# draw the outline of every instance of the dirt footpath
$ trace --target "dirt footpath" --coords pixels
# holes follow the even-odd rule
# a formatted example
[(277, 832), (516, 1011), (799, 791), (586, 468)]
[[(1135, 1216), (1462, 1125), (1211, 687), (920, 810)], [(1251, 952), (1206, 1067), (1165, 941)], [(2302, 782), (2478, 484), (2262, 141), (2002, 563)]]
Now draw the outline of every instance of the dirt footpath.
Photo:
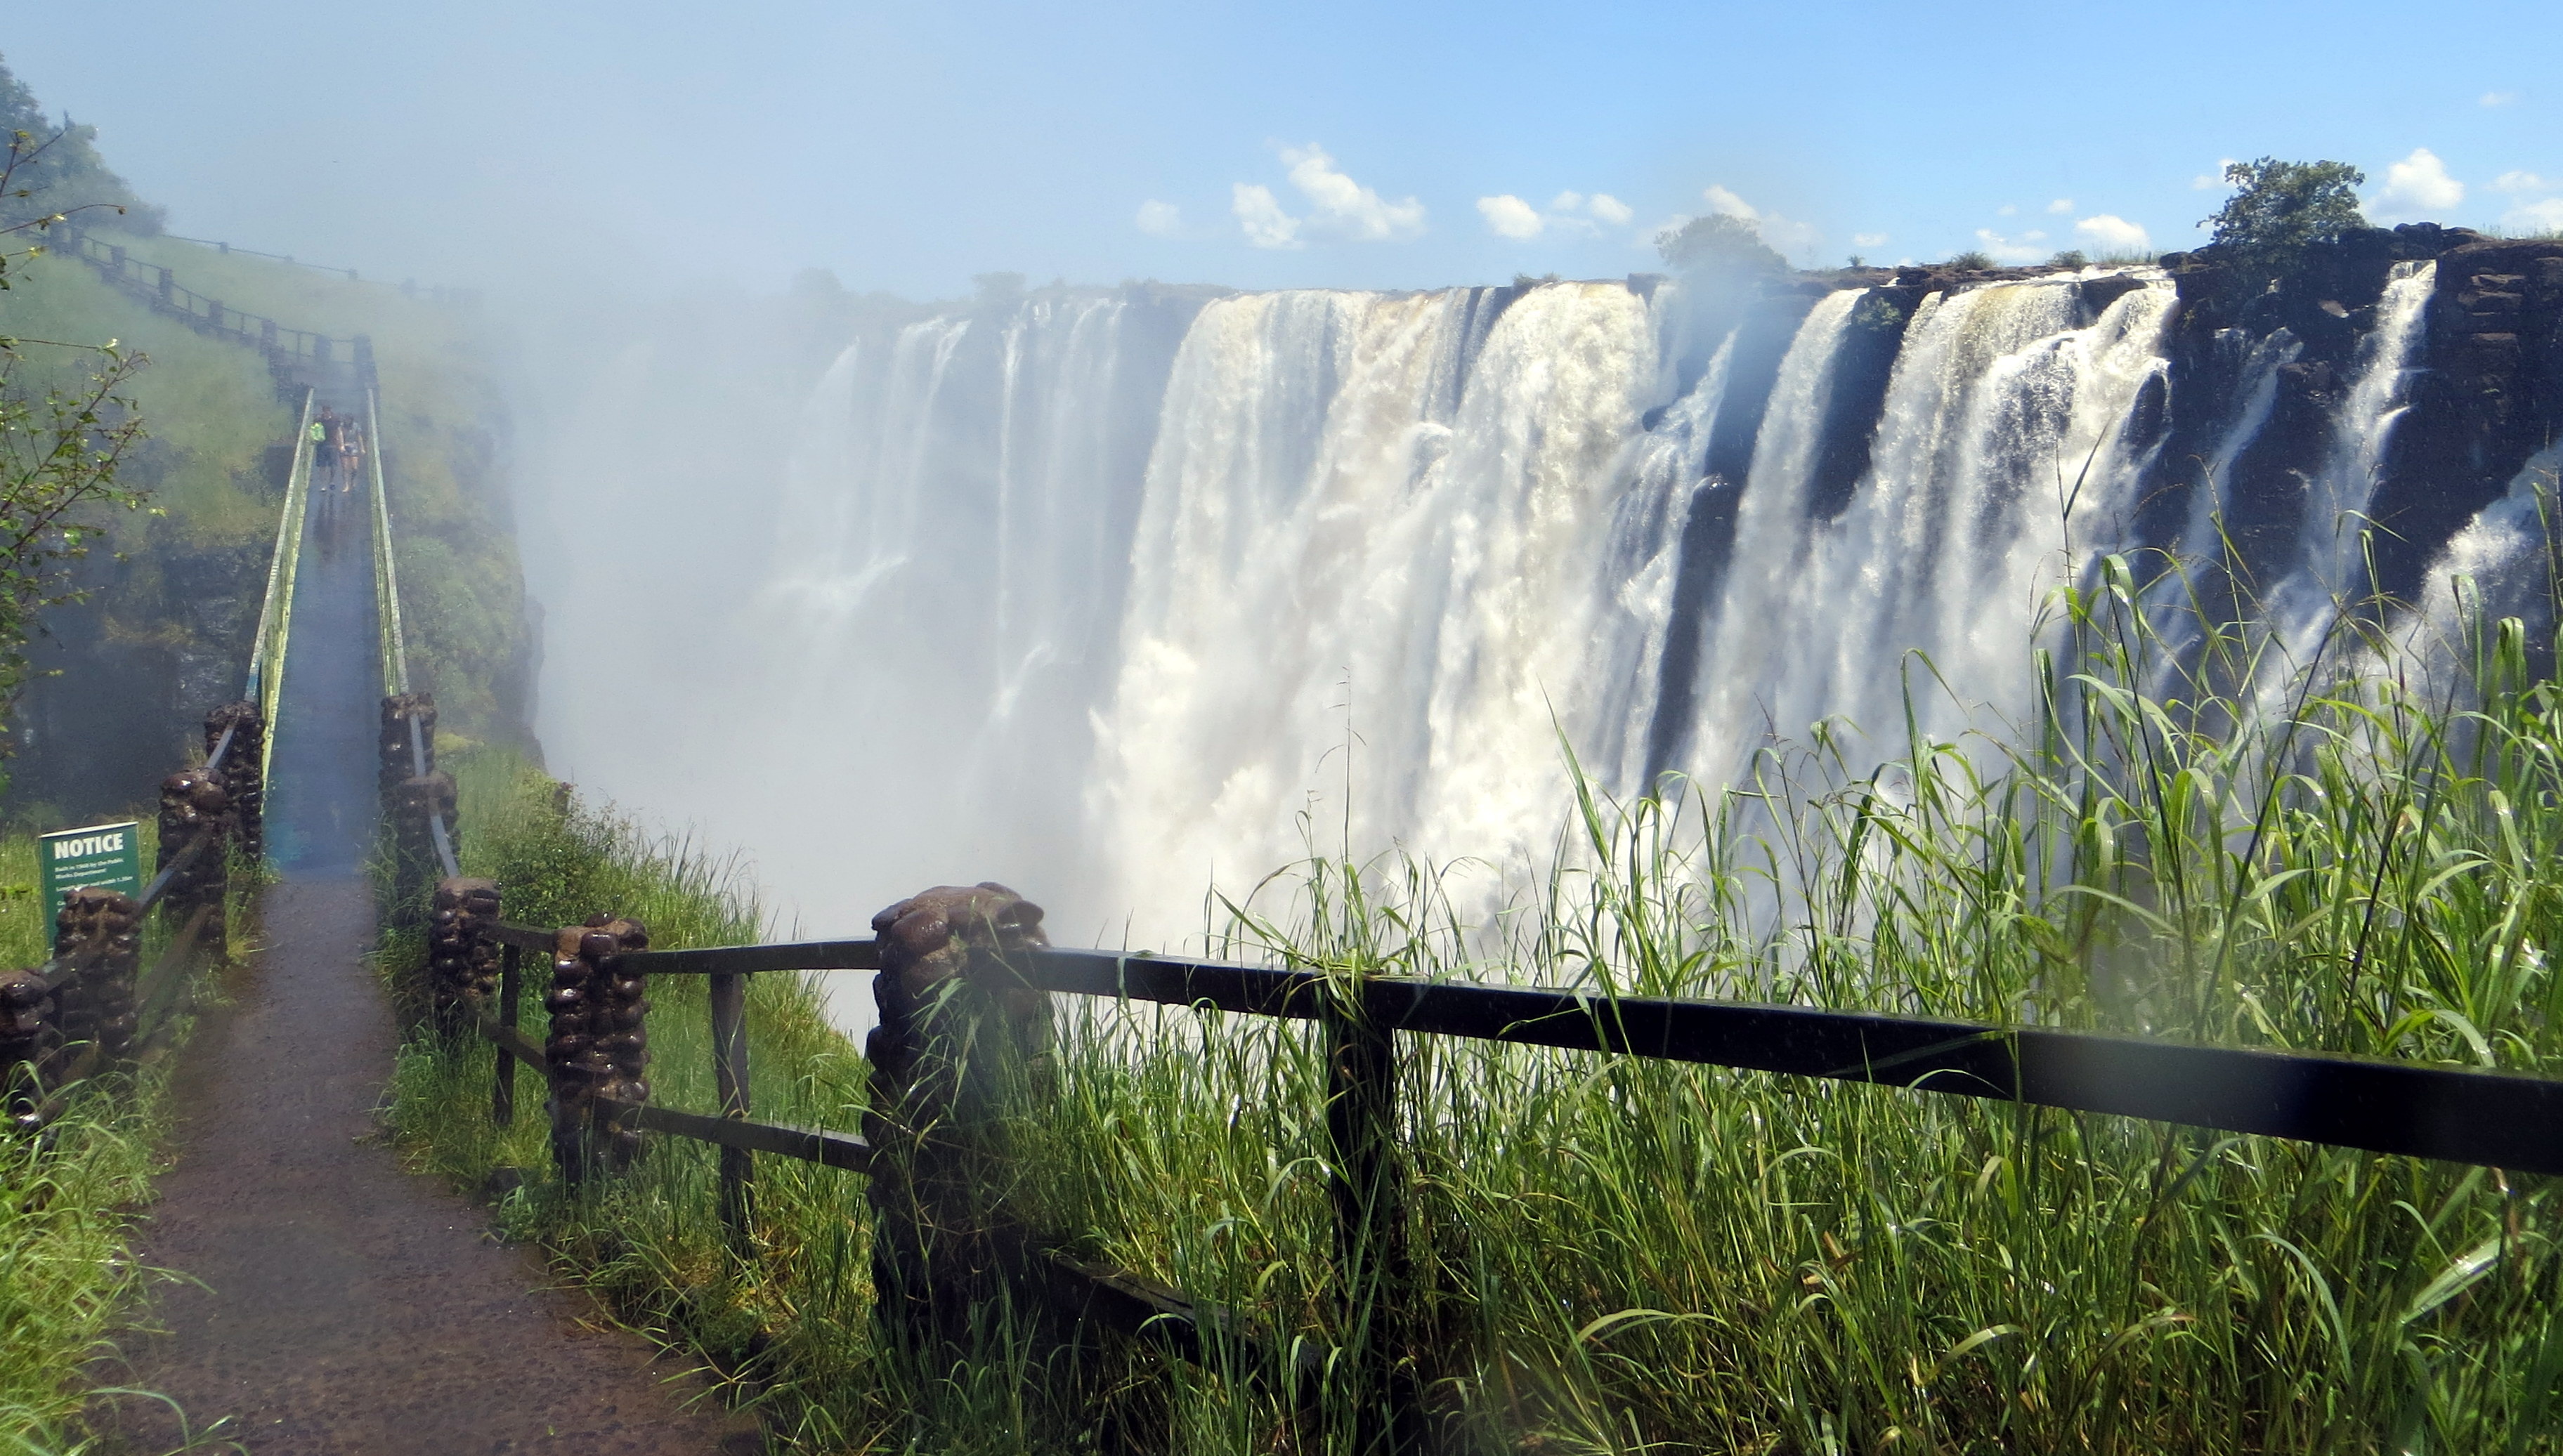
[[(367, 887), (354, 878), (283, 883), (267, 894), (267, 953), (233, 978), (234, 1005), (206, 1016), (185, 1051), (176, 1091), (175, 1161), (143, 1237), (142, 1258), (202, 1283), (163, 1287), (153, 1312), (168, 1332), (131, 1348), (132, 1369), (102, 1375), (174, 1397), (198, 1430), (227, 1417), (218, 1433), (263, 1456), (523, 1452), (698, 1454), (759, 1449), (749, 1423), (726, 1414), (700, 1381), (653, 1359), (644, 1341), (597, 1328), (597, 1309), (584, 1295), (552, 1288), (532, 1253), (493, 1241), (485, 1212), (432, 1179), (405, 1173), (378, 1139), (372, 1114), (392, 1062), (396, 1029), (359, 958), (373, 933)], [(138, 1448), (163, 1451), (179, 1439), (175, 1419), (156, 1402), (128, 1401), (119, 1416)]]

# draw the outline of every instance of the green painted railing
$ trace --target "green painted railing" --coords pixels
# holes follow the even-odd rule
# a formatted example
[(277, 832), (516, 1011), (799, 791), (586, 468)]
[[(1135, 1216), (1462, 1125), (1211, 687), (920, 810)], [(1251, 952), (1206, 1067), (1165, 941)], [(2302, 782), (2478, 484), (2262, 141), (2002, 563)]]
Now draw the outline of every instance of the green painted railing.
[(309, 486), (313, 463), (308, 435), (314, 403), (312, 393), (306, 389), (294, 440), (294, 455), (260, 618), (254, 636), (244, 698), (257, 703), (267, 728), (260, 769), (262, 783), (268, 782), (281, 695), (298, 560), (308, 506)]

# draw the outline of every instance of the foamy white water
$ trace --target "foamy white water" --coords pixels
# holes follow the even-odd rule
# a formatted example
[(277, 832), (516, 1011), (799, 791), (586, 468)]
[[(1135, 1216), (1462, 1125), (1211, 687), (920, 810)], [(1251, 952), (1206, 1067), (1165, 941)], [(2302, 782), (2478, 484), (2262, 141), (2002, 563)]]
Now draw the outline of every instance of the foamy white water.
[[(1903, 323), (1882, 290), (1764, 301), (1758, 324), (1681, 289), (1587, 282), (1406, 293), (1054, 289), (865, 322), (791, 393), (798, 421), (752, 443), (756, 476), (737, 487), (768, 538), (756, 570), (706, 588), (671, 573), (631, 608), (626, 650), (647, 660), (649, 624), (686, 620), (687, 646), (714, 657), (701, 700), (660, 700), (678, 743), (725, 745), (682, 784), (605, 787), (751, 851), (803, 931), (854, 930), (877, 907), (934, 881), (1004, 880), (1052, 908), (1061, 940), (1171, 946), (1200, 931), (1213, 885), (1235, 896), (1306, 852), (1479, 858), (1479, 909), (1545, 866), (1571, 814), (1567, 752), (1610, 794), (1640, 794), (1657, 766), (1726, 784), (1765, 746), (1833, 724), (1855, 773), (1904, 752), (1907, 717), (1931, 739), (2006, 731), (2033, 707), (2033, 656), (2056, 587), (2086, 580), (2100, 555), (2155, 543), (2208, 553), (2300, 345), (2286, 334), (2222, 340), (2227, 399), (2188, 403), (2205, 480), (2157, 543), (2138, 539), (2139, 498), (2170, 464), (2139, 401), (2166, 397), (2174, 287), (2154, 271), (2095, 271), (1929, 295)], [(2331, 525), (2369, 510), (2401, 413), (2434, 277), (2426, 265), (2397, 271), (2355, 362), (2295, 531), (2275, 548), (2270, 632), (2320, 635), (2351, 583)], [(2525, 504), (2489, 509), (2434, 569), (2497, 577), (2529, 550)], [(555, 741), (613, 764), (612, 735), (561, 731)], [(617, 623), (589, 612), (574, 624), (583, 648), (614, 640)]]

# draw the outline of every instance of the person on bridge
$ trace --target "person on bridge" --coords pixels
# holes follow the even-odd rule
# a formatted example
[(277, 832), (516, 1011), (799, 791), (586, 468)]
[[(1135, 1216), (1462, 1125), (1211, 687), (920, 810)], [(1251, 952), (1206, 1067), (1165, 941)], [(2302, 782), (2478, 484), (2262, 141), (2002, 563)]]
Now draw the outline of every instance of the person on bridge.
[(361, 467), (364, 448), (361, 432), (351, 422), (342, 423), (339, 450), (341, 473), (339, 489), (342, 494), (350, 492)]
[(329, 463), (329, 422), (333, 417), (331, 411), (324, 407), (319, 418), (314, 419), (310, 425), (308, 435), (311, 452), (313, 472), (317, 474), (326, 469)]

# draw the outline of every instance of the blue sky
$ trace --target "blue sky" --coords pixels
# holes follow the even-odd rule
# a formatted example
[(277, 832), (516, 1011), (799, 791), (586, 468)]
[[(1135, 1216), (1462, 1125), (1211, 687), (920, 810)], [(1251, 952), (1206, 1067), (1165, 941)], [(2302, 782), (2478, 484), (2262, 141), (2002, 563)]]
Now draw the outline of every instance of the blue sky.
[(983, 271), (1108, 283), (1132, 275), (1243, 285), (1414, 286), (1507, 278), (1517, 271), (1603, 277), (1650, 267), (1652, 231), (1685, 214), (1746, 209), (1799, 261), (1934, 259), (1971, 246), (2026, 260), (2066, 247), (2188, 246), (2223, 193), (2202, 185), (2228, 157), (2342, 158), (2368, 170), (2372, 213), (2478, 225), (2563, 226), (2563, 6), (2324, 4), (1611, 6), (1084, 3), (1076, 6), (620, 3), (209, 4), (205, 2), (22, 7), (0, 28), (0, 54), (52, 106), (100, 125), (106, 154), (146, 194), (171, 206), (173, 230), (399, 275), (474, 283), (520, 277), (779, 286), (803, 267), (919, 297), (960, 293)]

